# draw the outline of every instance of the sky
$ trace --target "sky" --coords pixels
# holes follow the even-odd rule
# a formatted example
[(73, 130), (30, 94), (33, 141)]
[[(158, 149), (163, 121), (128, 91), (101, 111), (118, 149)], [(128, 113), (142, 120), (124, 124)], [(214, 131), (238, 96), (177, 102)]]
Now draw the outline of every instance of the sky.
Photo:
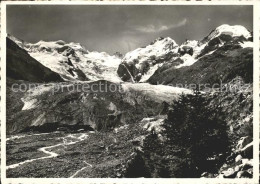
[(186, 39), (197, 40), (201, 40), (210, 33), (210, 31), (223, 24), (236, 25), (242, 25), (251, 31), (253, 30), (253, 10), (252, 6), (239, 6), (229, 5), (223, 6), (217, 5), (211, 6), (167, 5), (168, 6), (152, 5), (75, 5), (7, 5), (7, 33), (26, 41), (34, 43), (41, 40), (50, 41), (63, 40), (67, 42), (74, 42), (81, 43), (87, 50), (92, 51), (107, 52), (110, 54), (117, 52), (125, 53), (134, 49), (145, 46), (160, 36), (165, 37), (170, 37), (179, 44), (183, 43)]

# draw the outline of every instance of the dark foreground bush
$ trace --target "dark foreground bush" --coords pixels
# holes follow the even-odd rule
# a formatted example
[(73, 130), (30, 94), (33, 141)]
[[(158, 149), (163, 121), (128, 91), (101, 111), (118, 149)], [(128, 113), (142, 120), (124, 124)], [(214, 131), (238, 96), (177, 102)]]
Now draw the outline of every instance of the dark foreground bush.
[(220, 105), (216, 105), (215, 107), (209, 106), (210, 99), (205, 97), (198, 92), (195, 92), (195, 95), (182, 95), (179, 100), (172, 105), (169, 110), (167, 119), (163, 125), (164, 129), (162, 133), (163, 141), (153, 132), (145, 138), (143, 149), (142, 157), (146, 166), (150, 173), (151, 177), (183, 177), (188, 178), (199, 177), (204, 172), (217, 172), (218, 169), (223, 162), (230, 145), (227, 132), (227, 126), (225, 121), (219, 118), (223, 116)]

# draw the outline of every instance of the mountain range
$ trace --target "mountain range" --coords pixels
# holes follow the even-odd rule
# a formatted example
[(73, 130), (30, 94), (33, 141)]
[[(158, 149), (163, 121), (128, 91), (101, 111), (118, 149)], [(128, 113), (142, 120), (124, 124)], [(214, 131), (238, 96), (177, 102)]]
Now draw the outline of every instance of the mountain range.
[[(134, 82), (148, 82), (154, 84), (158, 81), (160, 82), (165, 81), (165, 84), (169, 83), (177, 77), (178, 73), (193, 67), (200, 68), (200, 63), (205, 63), (212, 57), (216, 58), (219, 52), (224, 53), (227, 51), (236, 50), (238, 52), (252, 48), (253, 43), (252, 33), (242, 26), (238, 26), (221, 25), (215, 29), (207, 36), (200, 41), (192, 40), (187, 40), (179, 46), (173, 39), (161, 37), (153, 41), (150, 45), (130, 51), (123, 56), (120, 54), (110, 55), (104, 52), (91, 52), (86, 49), (79, 43), (66, 43), (61, 40), (48, 42), (42, 41), (33, 44), (16, 38), (12, 35), (8, 35), (8, 40), (11, 40), (38, 62), (52, 71), (58, 74), (65, 81), (74, 81), (78, 80), (83, 81), (107, 80), (113, 82), (121, 82), (125, 81)], [(236, 57), (234, 52), (223, 57)], [(176, 73), (177, 76), (174, 75), (169, 78), (167, 72)], [(214, 76), (208, 76), (210, 81)]]

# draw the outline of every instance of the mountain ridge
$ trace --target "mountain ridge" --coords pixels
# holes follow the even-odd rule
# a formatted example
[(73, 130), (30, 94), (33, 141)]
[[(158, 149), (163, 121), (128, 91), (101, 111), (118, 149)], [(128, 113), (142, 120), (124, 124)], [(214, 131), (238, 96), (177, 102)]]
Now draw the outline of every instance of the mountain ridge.
[[(119, 75), (123, 81), (142, 82), (149, 81), (155, 72), (161, 70), (160, 68), (166, 65), (169, 67), (176, 68), (176, 69), (184, 67), (191, 66), (199, 60), (202, 56), (210, 55), (219, 48), (221, 48), (226, 43), (234, 41), (238, 47), (243, 47), (244, 42), (252, 43), (252, 35), (245, 27), (236, 25), (234, 26), (230, 26), (225, 24), (216, 28), (212, 31), (205, 37), (199, 41), (193, 40), (187, 40), (179, 46), (176, 42), (170, 38), (161, 38), (157, 39), (147, 46), (143, 48), (139, 48), (129, 53), (122, 59), (122, 63), (119, 67), (117, 71)], [(151, 49), (155, 52), (150, 52), (150, 47), (154, 44), (159, 42), (163, 43), (159, 46), (160, 51), (158, 54), (158, 48)], [(174, 49), (168, 49), (167, 42), (170, 39), (169, 44), (174, 43)], [(250, 44), (247, 44), (247, 47), (250, 46)]]
[(6, 67), (7, 73), (7, 77), (18, 80), (27, 80), (33, 82), (62, 82), (63, 80), (59, 75), (43, 65), (29, 55), (25, 50), (21, 48), (14, 42), (8, 38), (6, 39), (7, 45), (7, 63)]
[[(180, 68), (193, 65), (200, 58), (205, 55), (213, 53), (217, 48), (222, 47), (225, 43), (235, 39), (239, 40), (242, 47), (243, 41), (252, 42), (252, 33), (248, 31), (245, 27), (238, 25), (231, 26), (226, 24), (224, 24), (217, 27), (213, 30), (205, 37), (198, 41), (196, 40), (187, 40), (179, 45), (170, 37), (160, 37), (151, 42), (150, 44), (144, 47), (138, 48), (128, 52), (124, 55), (116, 53), (112, 56), (104, 52), (89, 51), (79, 43), (75, 43), (73, 42), (67, 43), (61, 40), (55, 41), (39, 41), (33, 44), (14, 37), (9, 34), (7, 36), (22, 48), (26, 50), (31, 56), (42, 64), (60, 75), (64, 80), (73, 81), (82, 80), (80, 81), (90, 80), (94, 81), (103, 79), (113, 82), (122, 82), (126, 81), (133, 82), (145, 82), (149, 80), (157, 70), (159, 70), (163, 65), (167, 64), (176, 68)], [(244, 44), (244, 47), (251, 44)]]

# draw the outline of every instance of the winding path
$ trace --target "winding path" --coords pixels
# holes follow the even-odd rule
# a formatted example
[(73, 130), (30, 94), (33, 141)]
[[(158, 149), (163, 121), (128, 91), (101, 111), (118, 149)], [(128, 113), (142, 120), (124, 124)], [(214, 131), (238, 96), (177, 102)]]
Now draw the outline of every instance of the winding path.
[[(79, 137), (72, 135), (71, 134), (65, 137), (62, 138), (65, 140), (67, 139), (65, 138), (71, 138), (76, 139), (76, 141), (66, 142), (68, 141), (63, 141), (63, 143), (61, 143), (51, 146), (39, 148), (38, 151), (40, 151), (48, 155), (49, 156), (46, 156), (34, 159), (30, 159), (16, 164), (10, 165), (6, 167), (6, 170), (11, 169), (13, 169), (22, 165), (26, 163), (34, 162), (34, 161), (46, 159), (57, 157), (59, 154), (56, 153), (52, 151), (48, 151), (48, 149), (55, 148), (55, 147), (71, 145), (84, 140), (89, 136), (83, 132)], [(22, 138), (21, 136), (20, 138)]]
[[(79, 170), (74, 173), (76, 174), (74, 174), (69, 178), (74, 178), (76, 175), (88, 167), (84, 167)], [(83, 162), (92, 168), (93, 166), (85, 161)]]

